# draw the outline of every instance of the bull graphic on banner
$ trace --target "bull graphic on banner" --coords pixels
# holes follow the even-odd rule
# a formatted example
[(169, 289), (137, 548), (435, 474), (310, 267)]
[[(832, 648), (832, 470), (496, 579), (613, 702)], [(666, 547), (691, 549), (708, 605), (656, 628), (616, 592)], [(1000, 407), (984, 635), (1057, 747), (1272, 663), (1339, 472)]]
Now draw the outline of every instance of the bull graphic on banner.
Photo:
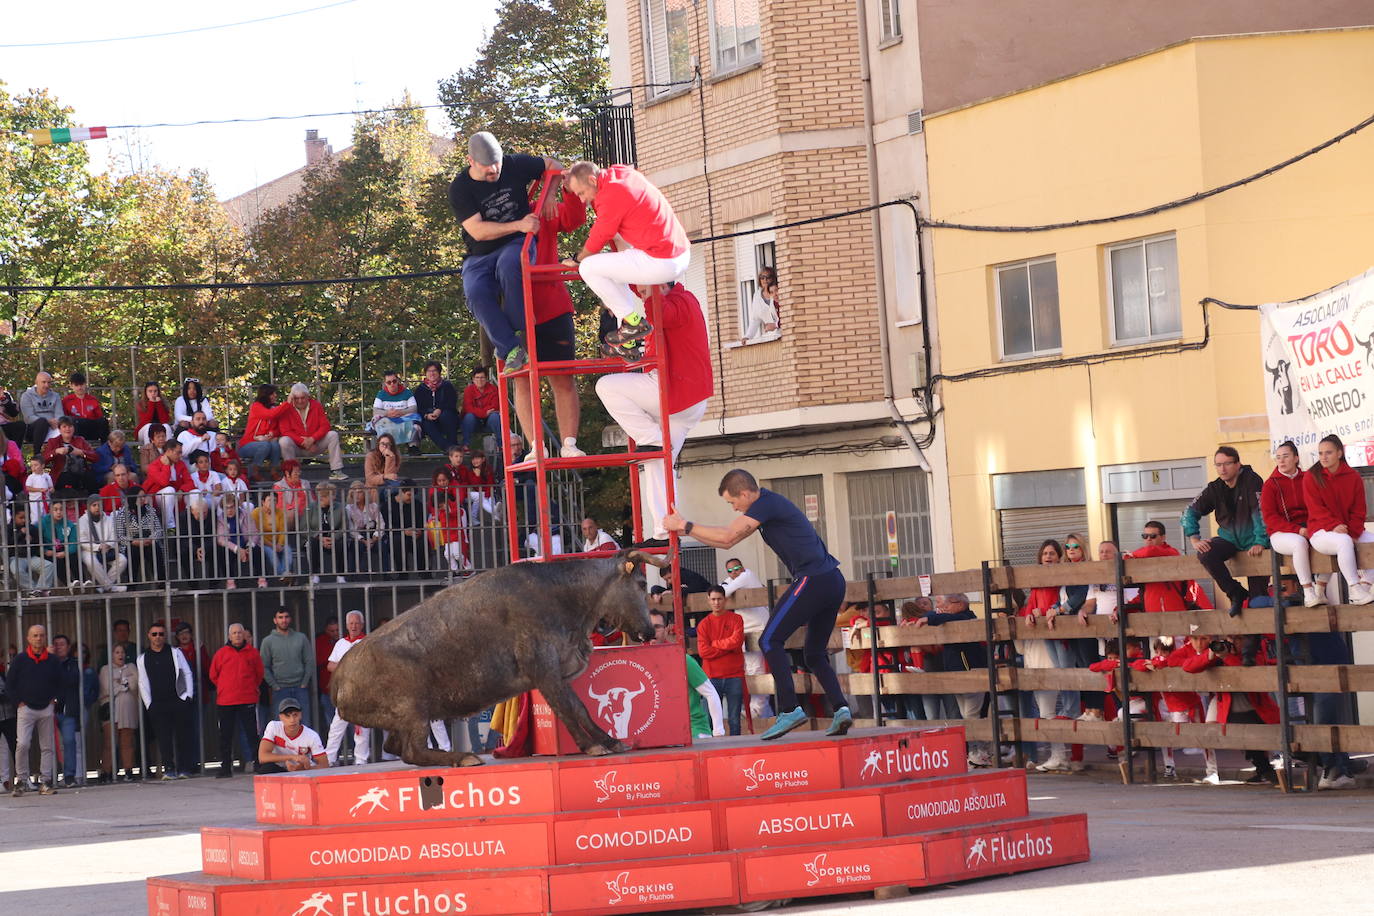
[(1345, 442), (1347, 460), (1353, 465), (1374, 464), (1374, 269), (1338, 286), (1304, 299), (1261, 306), (1261, 356), (1271, 447), (1290, 440), (1295, 443), (1305, 464), (1315, 461), (1317, 444), (1324, 435), (1335, 433)]

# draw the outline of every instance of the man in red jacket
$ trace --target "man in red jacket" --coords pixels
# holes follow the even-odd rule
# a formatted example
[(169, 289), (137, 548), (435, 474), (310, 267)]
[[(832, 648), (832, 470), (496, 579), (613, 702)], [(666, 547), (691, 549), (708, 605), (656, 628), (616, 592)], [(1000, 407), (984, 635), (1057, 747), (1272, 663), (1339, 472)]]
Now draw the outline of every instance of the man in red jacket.
[(311, 397), (307, 386), (299, 382), (292, 385), (288, 407), (278, 417), (279, 440), (283, 461), (296, 459), (299, 454), (315, 455), (326, 453), (331, 471), (330, 480), (345, 481), (349, 479), (342, 469), (343, 463), (338, 432), (333, 430), (325, 411), (319, 401)]
[(165, 528), (175, 528), (179, 494), (194, 490), (190, 470), (182, 460), (182, 444), (172, 439), (164, 446), (161, 456), (148, 464), (142, 486), (145, 493), (154, 495), (163, 515)]
[[(568, 171), (568, 187), (586, 204), (595, 206), (597, 218), (580, 253), (564, 263), (578, 267), (583, 279), (621, 324), (605, 338), (611, 346), (621, 346), (647, 337), (651, 329), (639, 301), (629, 286), (673, 283), (685, 273), (690, 261), (690, 245), (685, 231), (665, 196), (636, 170), (626, 165), (613, 165), (603, 169), (586, 161), (575, 163)], [(629, 247), (624, 250), (603, 253), (603, 249), (618, 235)]]
[(48, 439), (44, 442), (41, 451), (42, 460), (49, 466), (57, 489), (72, 488), (88, 493), (98, 488), (90, 465), (98, 458), (94, 449), (83, 437), (76, 435), (75, 421), (70, 417), (64, 415), (59, 421), (59, 436)]
[(742, 617), (728, 608), (728, 599), (722, 586), (712, 586), (707, 593), (712, 612), (697, 624), (697, 647), (705, 673), (726, 705), (726, 714), (730, 735), (740, 735), (740, 720), (743, 698), (744, 656), (744, 626)]
[[(259, 651), (248, 642), (245, 628), (238, 622), (228, 628), (228, 642), (216, 652), (210, 663), (208, 676), (216, 689), (216, 699), (219, 718), (219, 740), (221, 763), (217, 778), (231, 778), (233, 746), (237, 731), (242, 733), (249, 747), (257, 747), (256, 706), (259, 696), (259, 688), (264, 676), (264, 667)], [(250, 761), (244, 760), (245, 769)]]
[[(667, 362), (667, 404), (672, 456), (675, 460), (689, 432), (703, 416), (713, 388), (713, 377), (706, 326), (700, 303), (693, 294), (678, 283), (664, 294), (661, 319), (663, 333), (651, 340), (650, 353), (662, 344)], [(596, 382), (597, 394), (612, 417), (638, 446), (656, 447), (662, 445), (658, 369), (647, 373), (620, 373), (604, 375)], [(667, 531), (662, 522), (667, 512), (663, 461), (645, 461), (645, 499), (652, 521), (654, 540), (666, 545)], [(648, 287), (640, 291), (647, 296)]]
[(88, 392), (87, 379), (83, 372), (77, 371), (69, 375), (70, 393), (63, 397), (61, 404), (64, 415), (71, 417), (76, 421), (76, 434), (89, 441), (104, 441), (109, 436), (110, 426), (99, 400)]

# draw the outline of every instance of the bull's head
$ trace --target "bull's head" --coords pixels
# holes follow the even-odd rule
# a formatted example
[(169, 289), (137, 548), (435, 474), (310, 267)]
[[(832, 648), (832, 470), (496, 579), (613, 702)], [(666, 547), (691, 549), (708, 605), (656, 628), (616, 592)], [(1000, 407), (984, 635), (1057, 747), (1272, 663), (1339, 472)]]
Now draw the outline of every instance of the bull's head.
[(1265, 367), (1271, 376), (1271, 385), (1273, 389), (1283, 402), (1280, 413), (1287, 414), (1292, 413), (1292, 399), (1293, 393), (1290, 372), (1291, 364), (1289, 360), (1280, 358), (1275, 365), (1269, 365), (1266, 359)]
[(654, 631), (648, 613), (646, 598), (647, 589), (643, 563), (665, 570), (671, 563), (671, 558), (652, 554), (637, 550), (629, 550), (618, 553), (615, 558), (614, 580), (609, 583), (601, 605), (603, 619), (616, 629), (642, 641), (653, 639)]
[(600, 694), (589, 688), (588, 695), (598, 703), (596, 717), (610, 725), (609, 733), (615, 738), (622, 739), (629, 737), (629, 729), (633, 708), (633, 700), (646, 691), (645, 685), (641, 682), (636, 690), (623, 687), (613, 687)]

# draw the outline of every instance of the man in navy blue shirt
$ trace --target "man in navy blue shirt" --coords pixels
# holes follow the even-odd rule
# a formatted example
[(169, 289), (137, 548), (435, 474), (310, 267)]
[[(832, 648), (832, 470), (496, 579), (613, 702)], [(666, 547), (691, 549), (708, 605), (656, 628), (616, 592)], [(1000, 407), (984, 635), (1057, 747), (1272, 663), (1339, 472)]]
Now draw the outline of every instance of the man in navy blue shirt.
[(777, 602), (759, 642), (772, 674), (779, 716), (761, 738), (774, 740), (807, 720), (794, 691), (790, 661), (784, 647), (791, 634), (805, 625), (804, 658), (835, 710), (827, 736), (844, 735), (852, 725), (852, 716), (829, 658), (827, 647), (846, 589), (845, 578), (811, 523), (797, 507), (778, 494), (760, 487), (754, 476), (742, 469), (731, 470), (723, 477), (718, 492), (740, 516), (724, 527), (697, 525), (674, 512), (664, 519), (666, 529), (688, 535), (709, 546), (729, 549), (757, 530), (790, 572), (793, 581)]

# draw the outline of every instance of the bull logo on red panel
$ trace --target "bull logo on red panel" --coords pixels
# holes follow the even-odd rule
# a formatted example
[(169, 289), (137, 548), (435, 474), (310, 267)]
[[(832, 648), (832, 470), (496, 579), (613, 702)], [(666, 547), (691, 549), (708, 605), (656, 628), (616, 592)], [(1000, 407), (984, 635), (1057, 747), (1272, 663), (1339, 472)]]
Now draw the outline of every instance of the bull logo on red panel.
[(333, 896), (324, 892), (316, 892), (303, 901), (298, 909), (291, 914), (291, 916), (332, 916), (331, 912), (326, 905), (333, 902)]
[(389, 790), (379, 786), (374, 786), (360, 795), (354, 805), (349, 808), (350, 815), (356, 817), (359, 808), (365, 805), (369, 805), (368, 814), (375, 813), (378, 809), (390, 811), (385, 803), (390, 794)]
[[(655, 674), (642, 664), (626, 658), (616, 658), (601, 664), (592, 671), (588, 679), (587, 696), (597, 704), (594, 717), (614, 738), (623, 740), (638, 736), (651, 726), (656, 719), (660, 700), (660, 693)], [(647, 716), (635, 711), (647, 708), (651, 710)]]

